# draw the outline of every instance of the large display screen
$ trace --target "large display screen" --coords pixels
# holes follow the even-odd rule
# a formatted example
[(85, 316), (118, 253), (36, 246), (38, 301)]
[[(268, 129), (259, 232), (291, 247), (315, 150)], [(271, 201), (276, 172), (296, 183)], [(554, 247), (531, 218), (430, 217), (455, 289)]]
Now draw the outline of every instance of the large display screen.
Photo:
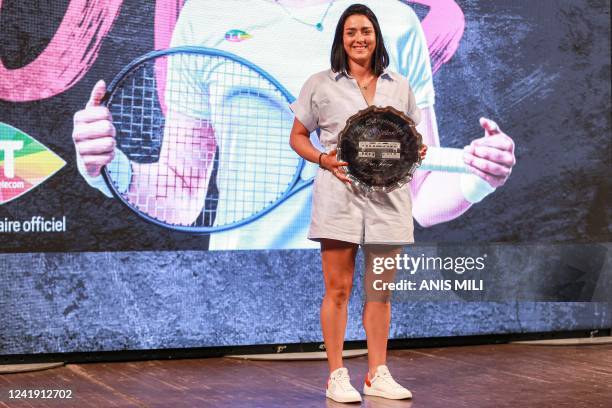
[[(330, 52), (338, 18), (353, 0), (299, 2), (207, 0), (118, 0), (31, 2), (0, 0), (0, 244), (0, 304), (14, 317), (0, 334), (5, 353), (317, 341), (316, 321), (305, 319), (295, 331), (295, 315), (274, 326), (266, 316), (289, 313), (281, 305), (297, 310), (314, 309), (322, 292), (317, 242), (307, 240), (316, 164), (301, 161), (288, 145), (293, 116), (289, 105), (312, 75), (330, 68)], [(611, 189), (610, 42), (609, 1), (542, 1), (362, 0), (377, 15), (390, 61), (389, 68), (408, 80), (423, 118), (417, 129), (428, 137), (431, 156), (443, 151), (462, 160), (475, 141), (492, 136), (479, 118), (493, 121), (511, 143), (505, 147), (513, 158), (511, 174), (504, 183), (494, 183), (483, 174), (469, 176), (472, 182), (486, 187), (481, 201), (470, 204), (458, 195), (467, 172), (417, 169), (419, 184), (411, 188), (417, 246), (405, 249), (416, 256), (479, 256), (495, 254), (498, 270), (510, 271), (517, 261), (534, 276), (546, 256), (562, 256), (564, 245), (596, 245), (584, 258), (595, 259), (597, 271), (610, 267), (609, 244), (612, 234)], [(234, 70), (227, 61), (209, 65), (169, 60), (152, 62), (149, 77), (130, 79), (158, 116), (145, 116), (142, 104), (128, 114), (116, 107), (112, 119), (130, 115), (131, 127), (116, 132), (147, 135), (118, 145), (110, 169), (130, 169), (112, 188), (109, 181), (89, 174), (74, 148), (73, 131), (100, 78), (110, 85), (122, 70), (147, 53), (176, 47), (201, 47), (241, 61), (243, 79), (260, 74), (281, 97), (281, 102), (254, 92), (246, 81), (223, 89), (236, 100), (232, 115), (222, 113), (228, 106), (213, 90)], [(512, 299), (487, 299), (510, 301), (503, 305), (456, 303), (451, 309), (467, 320), (460, 330), (440, 304), (401, 302), (399, 316), (418, 312), (441, 325), (420, 330), (401, 318), (391, 337), (399, 337), (564, 329), (607, 325), (612, 318), (608, 306), (594, 304), (521, 306), (518, 319), (484, 325), (477, 316), (497, 316), (514, 311)], [(167, 153), (176, 112), (189, 118), (189, 136), (208, 125), (210, 139), (186, 139)], [(165, 208), (178, 203), (159, 199), (161, 187), (172, 196), (180, 189), (196, 189), (188, 195), (189, 215), (171, 223)], [(167, 158), (197, 157), (206, 172), (169, 177)], [(145, 183), (151, 195), (131, 208), (120, 200), (121, 190), (129, 192), (137, 182)], [(273, 168), (285, 167), (283, 177), (261, 170), (279, 149), (284, 151)], [(181, 85), (190, 102), (168, 96), (184, 72)], [(47, 339), (41, 341), (34, 333), (48, 329), (45, 318), (58, 321)], [(595, 285), (588, 296), (569, 296), (572, 301), (591, 300)], [(267, 183), (260, 196), (252, 191), (263, 181)], [(218, 310), (239, 310), (242, 319)], [(24, 297), (30, 301), (18, 307), (13, 300)], [(363, 334), (355, 329), (348, 336), (357, 339)], [(17, 339), (26, 334), (31, 341), (21, 344)], [(142, 216), (155, 206), (155, 217)], [(245, 177), (233, 183), (230, 173)], [(191, 309), (203, 318), (187, 317)], [(88, 343), (99, 335), (103, 344)], [(310, 137), (319, 147), (316, 130)], [(228, 332), (220, 344), (220, 332)]]
[[(338, 18), (351, 1), (309, 2), (289, 8), (272, 1), (161, 1), (145, 5), (123, 1), (83, 2), (56, 1), (31, 10), (18, 2), (4, 1), (2, 7), (0, 118), (2, 124), (2, 213), (0, 230), (7, 239), (4, 251), (79, 251), (163, 249), (292, 249), (317, 248), (318, 243), (307, 240), (312, 184), (283, 198), (279, 194), (264, 199), (280, 203), (264, 215), (252, 208), (251, 219), (228, 230), (206, 234), (183, 233), (150, 223), (88, 183), (78, 170), (72, 135), (74, 114), (85, 107), (95, 83), (102, 78), (108, 83), (130, 62), (151, 50), (179, 46), (209, 47), (239, 56), (266, 72), (294, 98), (311, 75), (329, 68), (331, 43)], [(378, 17), (390, 59), (390, 69), (408, 78), (424, 118), (419, 129), (437, 136), (439, 146), (462, 149), (485, 134), (478, 118), (491, 118), (514, 143), (515, 164), (506, 183), (469, 209), (452, 192), (460, 182), (460, 175), (433, 171), (413, 194), (417, 242), (583, 242), (610, 241), (610, 221), (608, 200), (610, 153), (608, 26), (596, 7), (574, 2), (529, 6), (506, 2), (456, 3), (452, 1), (403, 2), (388, 0), (367, 3)], [(238, 140), (244, 133), (236, 132), (217, 144), (216, 167), (205, 191), (191, 205), (197, 210), (205, 210), (213, 217), (210, 226), (225, 226), (220, 212), (234, 211), (256, 182), (262, 182), (261, 163), (248, 162), (249, 140)], [(288, 147), (288, 134), (276, 137), (273, 122), (259, 124), (252, 120), (244, 126), (262, 127), (256, 135), (262, 154), (284, 142)], [(199, 116), (204, 118), (219, 100), (207, 100), (213, 68), (203, 68), (192, 84), (202, 99)], [(230, 185), (226, 175), (235, 161), (243, 161), (247, 173), (253, 173), (243, 184)], [(288, 172), (310, 182), (318, 167), (308, 162), (302, 170), (295, 166)], [(291, 129), (292, 115), (282, 113), (288, 106), (261, 106), (269, 114), (279, 113)], [(261, 103), (254, 95), (244, 103), (251, 106)], [(136, 164), (139, 156), (120, 146)], [(151, 148), (162, 150), (163, 136)], [(148, 162), (159, 160), (159, 153), (148, 156)], [(184, 156), (188, 150), (180, 149), (175, 154)]]

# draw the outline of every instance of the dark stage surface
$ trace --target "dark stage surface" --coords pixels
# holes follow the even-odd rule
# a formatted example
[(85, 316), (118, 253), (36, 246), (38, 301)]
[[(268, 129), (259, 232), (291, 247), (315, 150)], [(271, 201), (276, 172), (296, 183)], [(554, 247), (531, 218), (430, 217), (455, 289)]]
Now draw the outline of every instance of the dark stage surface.
[[(325, 399), (324, 392), (327, 371), (325, 361), (287, 362), (243, 361), (224, 358), (116, 363), (72, 364), (56, 369), (29, 373), (0, 375), (0, 407), (243, 407), (346, 407), (359, 405), (339, 404)], [(389, 366), (396, 379), (413, 391), (414, 401), (392, 401), (371, 397), (364, 398), (363, 407), (425, 407), (429, 408), (466, 407), (472, 408), (489, 407), (557, 407), (610, 407), (612, 402), (612, 345), (566, 346), (541, 346), (510, 344), (389, 351)], [(71, 389), (74, 397), (70, 402), (54, 400), (32, 400), (17, 402), (8, 400), (8, 389)], [(360, 390), (367, 367), (366, 357), (346, 360), (354, 385)]]

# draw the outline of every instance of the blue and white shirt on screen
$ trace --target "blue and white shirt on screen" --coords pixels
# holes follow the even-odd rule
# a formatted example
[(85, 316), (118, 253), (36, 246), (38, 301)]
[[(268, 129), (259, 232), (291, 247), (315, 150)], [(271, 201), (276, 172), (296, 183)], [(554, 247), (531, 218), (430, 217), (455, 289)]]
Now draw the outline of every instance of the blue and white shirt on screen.
[[(172, 37), (171, 46), (202, 46), (230, 52), (248, 60), (269, 73), (293, 95), (297, 96), (303, 84), (312, 74), (329, 68), (329, 59), (335, 28), (340, 16), (353, 0), (334, 1), (332, 5), (323, 4), (301, 7), (284, 7), (272, 0), (189, 0), (182, 9)], [(434, 105), (434, 92), (430, 60), (425, 37), (417, 15), (409, 6), (396, 0), (359, 1), (371, 8), (378, 18), (390, 60), (390, 69), (406, 76), (415, 95), (418, 107), (422, 108)], [(209, 250), (317, 248), (319, 244), (306, 238), (310, 220), (312, 188), (306, 188), (292, 196), (266, 215), (250, 223), (231, 230), (211, 234)], [(216, 134), (222, 134), (217, 182), (219, 192), (218, 217), (225, 212), (223, 206), (231, 206), (242, 193), (239, 187), (230, 191), (224, 183), (227, 173), (238, 158), (258, 156), (245, 154), (252, 145), (227, 137), (227, 124), (215, 124), (215, 101), (204, 91), (202, 96), (210, 101), (194, 111), (187, 108), (187, 114), (211, 121)], [(288, 148), (289, 133), (276, 135), (274, 129), (290, 129), (293, 117), (287, 105), (280, 113), (277, 104), (260, 99), (244, 103), (253, 109), (273, 111), (272, 116), (288, 122), (285, 126), (274, 126), (265, 134), (259, 135), (258, 144), (281, 143), (283, 148)], [(241, 41), (228, 41), (225, 34), (233, 30), (246, 33)], [(315, 175), (317, 166), (309, 163), (302, 174), (305, 179)], [(246, 169), (257, 169), (256, 159), (251, 163), (245, 162), (241, 164)], [(321, 32), (314, 26), (327, 10)], [(201, 75), (196, 81), (210, 81), (211, 75)], [(209, 84), (201, 83), (195, 87), (206, 91)], [(170, 69), (168, 76), (179, 75)], [(218, 218), (215, 222), (220, 224), (224, 221)], [(314, 134), (312, 138), (317, 145)]]

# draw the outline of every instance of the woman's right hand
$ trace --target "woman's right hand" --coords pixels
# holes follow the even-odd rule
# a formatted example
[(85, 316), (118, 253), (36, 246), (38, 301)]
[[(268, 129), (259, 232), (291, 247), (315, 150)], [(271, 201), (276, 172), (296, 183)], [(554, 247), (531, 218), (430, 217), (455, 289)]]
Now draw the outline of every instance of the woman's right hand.
[(350, 184), (351, 180), (347, 176), (345, 170), (341, 167), (348, 166), (348, 162), (340, 162), (336, 160), (337, 149), (333, 149), (328, 153), (324, 154), (321, 158), (321, 167), (331, 172), (335, 177), (344, 182)]
[(99, 176), (102, 168), (113, 160), (115, 153), (116, 140), (115, 142), (116, 130), (112, 122), (112, 118), (110, 112), (106, 107), (101, 105), (101, 101), (106, 93), (106, 84), (101, 80), (96, 83), (93, 89), (89, 100), (85, 108), (75, 113), (74, 118), (74, 127), (72, 136), (75, 146), (76, 154), (80, 156), (87, 172), (89, 176), (94, 177)]

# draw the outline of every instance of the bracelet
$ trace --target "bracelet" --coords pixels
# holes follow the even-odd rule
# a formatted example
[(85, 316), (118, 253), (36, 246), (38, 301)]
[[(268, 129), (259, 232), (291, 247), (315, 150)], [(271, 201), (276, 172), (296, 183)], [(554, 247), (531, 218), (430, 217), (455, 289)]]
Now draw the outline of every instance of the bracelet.
[(318, 164), (320, 168), (323, 168), (321, 164), (321, 160), (323, 156), (323, 155), (327, 155), (327, 153), (323, 152), (321, 152), (318, 158)]

